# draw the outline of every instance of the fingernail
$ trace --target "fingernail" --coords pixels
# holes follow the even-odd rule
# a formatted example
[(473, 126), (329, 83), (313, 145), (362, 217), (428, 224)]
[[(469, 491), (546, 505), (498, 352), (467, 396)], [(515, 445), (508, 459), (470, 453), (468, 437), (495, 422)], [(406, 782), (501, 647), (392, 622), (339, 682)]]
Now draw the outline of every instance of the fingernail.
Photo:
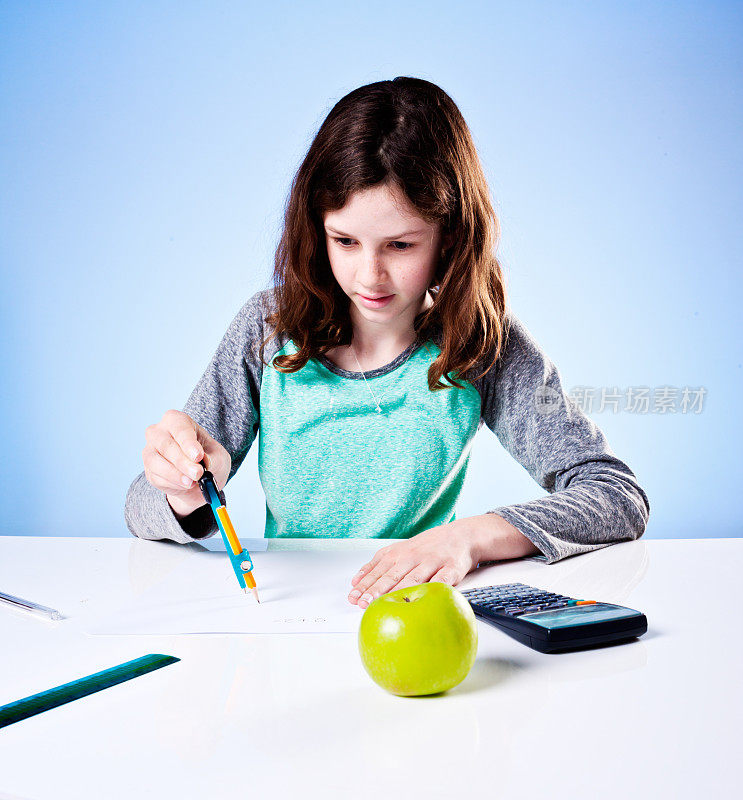
[(361, 594), (361, 590), (354, 590), (349, 594), (349, 598), (354, 599), (358, 598)]
[(361, 597), (359, 602), (364, 602), (367, 604), (369, 604), (373, 598), (369, 594), (365, 594)]
[(193, 447), (190, 451), (190, 456), (195, 459), (197, 458), (199, 454), (199, 450), (197, 447)]
[(191, 483), (192, 483), (191, 479), (184, 475), (183, 477), (182, 475), (181, 481), (184, 487), (190, 487)]
[(198, 478), (199, 472), (198, 467), (194, 466), (189, 469), (190, 476), (195, 480), (199, 479)]

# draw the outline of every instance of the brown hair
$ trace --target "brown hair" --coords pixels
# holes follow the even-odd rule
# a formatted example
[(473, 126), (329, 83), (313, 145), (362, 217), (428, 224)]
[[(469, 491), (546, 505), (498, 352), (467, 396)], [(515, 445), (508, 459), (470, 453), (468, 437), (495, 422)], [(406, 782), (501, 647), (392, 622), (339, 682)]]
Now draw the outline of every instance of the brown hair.
[(441, 353), (427, 371), (430, 390), (449, 388), (439, 380), (446, 374), (451, 383), (462, 389), (449, 371), (463, 378), (479, 365), (485, 365), (484, 375), (496, 364), (505, 340), (506, 296), (503, 273), (495, 252), (500, 230), (480, 161), (466, 122), (450, 96), (434, 83), (411, 77), (399, 77), (359, 87), (338, 101), (324, 120), (296, 174), (286, 206), (283, 232), (276, 252), (273, 276), (276, 311), (266, 318), (273, 329), (260, 346), (261, 361), (268, 338), (287, 332), (298, 352), (275, 357), (273, 364), (279, 372), (294, 372), (333, 347), (351, 344), (352, 334), (348, 297), (341, 289), (331, 271), (325, 243), (323, 220), (325, 212), (342, 208), (354, 192), (385, 183), (395, 183), (427, 223), (442, 223), (442, 236), (453, 232), (453, 243), (437, 267), (431, 290), (434, 305), (414, 318), (415, 337), (424, 343), (437, 327), (441, 337)]

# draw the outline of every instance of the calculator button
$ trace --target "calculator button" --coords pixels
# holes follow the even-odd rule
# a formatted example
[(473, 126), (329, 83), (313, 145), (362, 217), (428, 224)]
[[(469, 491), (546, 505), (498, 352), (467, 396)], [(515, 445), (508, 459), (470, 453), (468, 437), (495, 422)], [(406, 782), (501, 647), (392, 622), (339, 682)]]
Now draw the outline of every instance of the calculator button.
[(597, 602), (591, 600), (585, 601), (587, 600), (576, 601), (576, 605), (581, 605), (594, 604)]

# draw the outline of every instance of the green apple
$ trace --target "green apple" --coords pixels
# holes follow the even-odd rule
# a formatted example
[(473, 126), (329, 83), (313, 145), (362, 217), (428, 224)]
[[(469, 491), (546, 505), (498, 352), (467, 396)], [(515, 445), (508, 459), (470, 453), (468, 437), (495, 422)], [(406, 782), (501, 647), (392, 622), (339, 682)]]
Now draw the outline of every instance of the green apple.
[(468, 674), (476, 657), (478, 642), (478, 630), (475, 615), (468, 601), (459, 591), (442, 582), (431, 582), (389, 592), (372, 601), (366, 609), (360, 623), (358, 641), (361, 660), (370, 677), (380, 686), (395, 695), (414, 696), (439, 693), (458, 685)]

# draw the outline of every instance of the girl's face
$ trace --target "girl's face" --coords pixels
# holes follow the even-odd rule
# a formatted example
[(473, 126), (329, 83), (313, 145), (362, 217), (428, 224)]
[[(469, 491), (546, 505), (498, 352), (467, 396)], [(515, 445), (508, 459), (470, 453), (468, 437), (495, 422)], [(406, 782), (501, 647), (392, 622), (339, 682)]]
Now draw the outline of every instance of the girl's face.
[[(431, 225), (421, 218), (396, 185), (382, 184), (351, 195), (344, 208), (324, 214), (324, 224), (328, 256), (333, 275), (344, 292), (352, 300), (351, 315), (354, 322), (361, 316), (367, 322), (385, 325), (402, 318), (411, 324), (416, 314), (423, 309), (443, 245), (440, 224)], [(373, 303), (370, 299), (391, 296), (388, 301)]]

